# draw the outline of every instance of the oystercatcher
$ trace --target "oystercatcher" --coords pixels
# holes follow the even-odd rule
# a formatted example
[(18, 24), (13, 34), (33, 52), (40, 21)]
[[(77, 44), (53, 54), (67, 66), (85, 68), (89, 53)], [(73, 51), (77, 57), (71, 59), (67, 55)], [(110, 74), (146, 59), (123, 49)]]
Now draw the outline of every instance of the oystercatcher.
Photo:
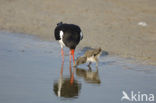
[(83, 64), (89, 62), (88, 66), (90, 67), (90, 66), (92, 62), (96, 62), (96, 68), (98, 65), (98, 60), (100, 55), (102, 51), (102, 49), (100, 48), (96, 48), (98, 49), (89, 50), (85, 52), (84, 56), (80, 57), (76, 60), (76, 64), (73, 66), (79, 66), (77, 65)]
[(79, 44), (80, 40), (84, 39), (83, 38), (83, 35), (81, 30), (79, 26), (74, 24), (70, 24), (59, 22), (61, 23), (58, 23), (56, 27), (54, 32), (55, 38), (58, 42), (59, 40), (59, 42), (61, 46), (61, 52), (63, 62), (64, 60), (64, 56), (63, 47), (65, 46), (69, 48), (70, 50), (70, 62), (71, 60), (71, 54), (73, 57), (73, 62), (75, 65), (74, 54), (74, 50), (75, 50), (77, 45)]

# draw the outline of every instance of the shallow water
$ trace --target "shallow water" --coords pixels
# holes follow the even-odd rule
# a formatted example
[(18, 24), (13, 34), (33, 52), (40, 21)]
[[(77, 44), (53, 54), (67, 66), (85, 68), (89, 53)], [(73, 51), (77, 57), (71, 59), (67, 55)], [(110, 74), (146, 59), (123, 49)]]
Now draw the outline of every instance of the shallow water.
[[(4, 32), (0, 32), (0, 103), (54, 103), (59, 102), (68, 103), (72, 102), (77, 103), (105, 103), (121, 103), (128, 102), (128, 100), (121, 101), (121, 97), (123, 96), (122, 91), (125, 91), (129, 96), (131, 91), (133, 91), (136, 93), (140, 93), (152, 94), (156, 95), (156, 66), (146, 65), (139, 64), (132, 60), (115, 57), (106, 54), (101, 56), (100, 59), (99, 67), (96, 69), (94, 63), (90, 69), (85, 65), (81, 65), (77, 68), (70, 67), (68, 52), (68, 49), (65, 49), (65, 61), (66, 62), (62, 63), (61, 58), (60, 47), (58, 43), (54, 42), (50, 42), (39, 40), (38, 38), (31, 36)], [(83, 54), (86, 49), (85, 49), (75, 51), (77, 57)], [(61, 74), (61, 69), (63, 71)]]

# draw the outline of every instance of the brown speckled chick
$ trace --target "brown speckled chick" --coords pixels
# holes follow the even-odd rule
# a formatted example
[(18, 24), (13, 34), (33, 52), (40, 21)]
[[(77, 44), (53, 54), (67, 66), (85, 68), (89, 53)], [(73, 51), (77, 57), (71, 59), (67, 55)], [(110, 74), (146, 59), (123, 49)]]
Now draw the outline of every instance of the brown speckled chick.
[(92, 62), (96, 62), (96, 66), (98, 66), (98, 60), (102, 50), (101, 48), (96, 48), (98, 49), (89, 50), (85, 52), (84, 56), (80, 57), (76, 60), (76, 64), (73, 66), (79, 66), (77, 65), (83, 64), (89, 62), (89, 66), (88, 64), (89, 67)]

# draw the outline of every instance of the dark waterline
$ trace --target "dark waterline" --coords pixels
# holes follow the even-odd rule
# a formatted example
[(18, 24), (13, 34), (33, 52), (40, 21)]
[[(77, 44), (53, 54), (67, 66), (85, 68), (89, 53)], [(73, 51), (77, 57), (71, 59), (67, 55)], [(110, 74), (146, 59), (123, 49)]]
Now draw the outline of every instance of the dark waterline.
[[(17, 34), (4, 32), (0, 32), (0, 103), (50, 103), (63, 102), (68, 103), (72, 102), (77, 103), (97, 103), (122, 103), (121, 99), (122, 95), (122, 91), (126, 91), (129, 95), (131, 91), (137, 92), (139, 91), (142, 93), (152, 94), (156, 95), (156, 66), (147, 65), (143, 65), (136, 63), (132, 60), (125, 59), (111, 56), (107, 53), (101, 56), (99, 65), (96, 69), (94, 63), (90, 70), (86, 65), (82, 65), (77, 68), (75, 68), (73, 84), (71, 84), (71, 76), (74, 68), (71, 66), (72, 73), (70, 70), (70, 66), (68, 54), (68, 49), (65, 49), (67, 56), (65, 56), (65, 61), (63, 65), (63, 75), (60, 74), (62, 66), (60, 48), (59, 44), (55, 42), (51, 42), (43, 41), (31, 36)], [(86, 48), (76, 51), (76, 55), (77, 57), (83, 54), (86, 49)]]

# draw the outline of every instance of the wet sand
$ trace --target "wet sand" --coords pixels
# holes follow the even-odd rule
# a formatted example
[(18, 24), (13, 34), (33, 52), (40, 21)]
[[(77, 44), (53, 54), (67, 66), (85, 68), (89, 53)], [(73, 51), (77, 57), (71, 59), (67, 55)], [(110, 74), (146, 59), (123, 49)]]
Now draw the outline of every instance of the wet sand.
[[(75, 70), (74, 75), (74, 82), (72, 86), (70, 83), (70, 79), (71, 77), (70, 70), (68, 53), (68, 49), (65, 49), (65, 60), (64, 65), (61, 66), (62, 62), (61, 63), (60, 47), (58, 43), (54, 42), (43, 41), (33, 36), (4, 32), (0, 32), (0, 95), (0, 102), (3, 103), (50, 103), (54, 102), (56, 103), (60, 102), (67, 103), (94, 103), (98, 101), (98, 103), (108, 102), (111, 103), (121, 103), (122, 91), (126, 91), (129, 96), (131, 91), (144, 93), (149, 94), (153, 93), (156, 97), (156, 66), (139, 64), (135, 60), (131, 59), (126, 59), (112, 56), (112, 55), (103, 54), (100, 59), (98, 70), (95, 68), (95, 64), (92, 65), (92, 71), (85, 65), (81, 65)], [(76, 58), (84, 53), (86, 49), (76, 49)], [(63, 73), (64, 74), (60, 75), (61, 68), (63, 68)], [(71, 66), (72, 70), (75, 69)]]
[(64, 0), (58, 1), (60, 0), (0, 0), (0, 29), (8, 31), (13, 32), (23, 33), (36, 35), (43, 39), (50, 40), (54, 40), (53, 36), (53, 32), (55, 27), (57, 23), (61, 21), (69, 23), (74, 23), (79, 25), (82, 29), (84, 34), (84, 40), (80, 43), (80, 47), (90, 46), (91, 47), (102, 47), (106, 51), (112, 54), (119, 55), (123, 57), (130, 58), (136, 58), (144, 63), (152, 64), (156, 65), (156, 32), (156, 7), (155, 9), (156, 1), (154, 0), (95, 0)]

